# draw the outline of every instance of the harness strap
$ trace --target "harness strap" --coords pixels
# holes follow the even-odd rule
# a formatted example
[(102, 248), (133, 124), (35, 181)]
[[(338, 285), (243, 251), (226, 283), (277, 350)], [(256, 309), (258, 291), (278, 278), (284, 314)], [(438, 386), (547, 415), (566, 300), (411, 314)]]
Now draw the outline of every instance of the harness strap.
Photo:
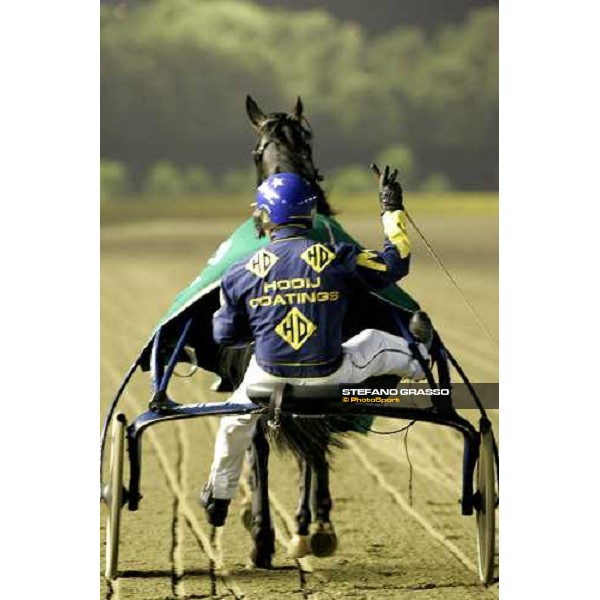
[(270, 397), (269, 403), (269, 407), (267, 424), (276, 434), (281, 426), (281, 419), (282, 405), (286, 384), (283, 383), (275, 385), (273, 392)]

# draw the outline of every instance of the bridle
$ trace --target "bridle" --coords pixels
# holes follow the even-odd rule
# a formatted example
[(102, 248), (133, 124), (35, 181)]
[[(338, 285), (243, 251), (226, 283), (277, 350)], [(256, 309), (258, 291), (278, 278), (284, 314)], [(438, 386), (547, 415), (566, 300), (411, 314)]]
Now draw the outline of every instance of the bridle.
[[(300, 121), (293, 116), (282, 113), (271, 114), (259, 127), (259, 140), (252, 153), (256, 167), (260, 167), (263, 161), (264, 154), (268, 146), (273, 144), (277, 147), (284, 146), (289, 157), (296, 162), (301, 162), (304, 171), (317, 183), (323, 179), (313, 164), (312, 157), (312, 145), (313, 135), (311, 126), (305, 117), (301, 117)], [(302, 147), (296, 150), (280, 138), (279, 133), (285, 125), (299, 134), (299, 140), (290, 140), (291, 144), (296, 146), (298, 141)], [(297, 156), (300, 161), (294, 160)]]

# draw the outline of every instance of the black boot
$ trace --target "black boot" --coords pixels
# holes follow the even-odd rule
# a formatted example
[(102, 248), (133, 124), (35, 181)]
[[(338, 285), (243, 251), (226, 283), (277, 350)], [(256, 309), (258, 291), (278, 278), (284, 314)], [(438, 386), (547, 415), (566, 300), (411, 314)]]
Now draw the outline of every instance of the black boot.
[(199, 502), (205, 511), (208, 523), (215, 527), (222, 527), (225, 523), (228, 512), (228, 510), (231, 500), (229, 499), (218, 499), (213, 497), (209, 485), (206, 485), (201, 491), (199, 497)]
[(411, 318), (409, 325), (409, 330), (417, 341), (424, 344), (428, 350), (430, 349), (433, 337), (433, 325), (428, 315), (423, 311), (416, 311)]

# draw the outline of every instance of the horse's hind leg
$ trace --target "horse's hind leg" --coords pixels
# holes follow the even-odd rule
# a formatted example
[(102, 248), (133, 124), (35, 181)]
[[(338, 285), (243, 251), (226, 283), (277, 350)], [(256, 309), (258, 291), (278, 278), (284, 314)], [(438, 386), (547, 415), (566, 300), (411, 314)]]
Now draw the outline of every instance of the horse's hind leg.
[(337, 548), (338, 542), (333, 525), (330, 520), (330, 513), (332, 506), (332, 501), (329, 488), (329, 466), (323, 451), (322, 459), (314, 464), (315, 480), (312, 491), (312, 503), (316, 521), (311, 528), (310, 545), (312, 553), (318, 557), (324, 557), (333, 555)]
[(290, 542), (288, 548), (288, 555), (292, 558), (301, 558), (310, 553), (309, 540), (309, 528), (311, 520), (310, 497), (311, 499), (311, 469), (306, 460), (298, 460), (300, 472), (299, 481), (299, 503), (296, 515), (297, 530)]
[(272, 557), (275, 551), (275, 538), (271, 520), (268, 493), (268, 468), (269, 446), (265, 436), (263, 423), (259, 419), (253, 439), (253, 458), (251, 466), (252, 472), (251, 476), (254, 486), (252, 502), (252, 520), (251, 531), (254, 544), (250, 558), (254, 566), (268, 569), (272, 567)]

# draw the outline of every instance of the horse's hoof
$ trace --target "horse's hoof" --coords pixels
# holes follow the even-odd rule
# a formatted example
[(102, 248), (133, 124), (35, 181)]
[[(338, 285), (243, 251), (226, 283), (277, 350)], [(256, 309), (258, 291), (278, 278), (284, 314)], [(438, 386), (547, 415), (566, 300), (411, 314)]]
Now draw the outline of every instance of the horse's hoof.
[(338, 541), (332, 522), (319, 522), (311, 526), (311, 533), (309, 541), (310, 549), (313, 555), (317, 557), (325, 557), (332, 556), (336, 550), (338, 545)]
[(263, 569), (272, 569), (272, 558), (275, 553), (275, 534), (274, 529), (266, 529), (262, 528), (254, 531), (252, 536), (254, 544), (249, 557), (249, 560), (252, 566)]
[(243, 504), (240, 510), (240, 519), (242, 524), (247, 531), (252, 532), (252, 508), (250, 504)]
[(309, 542), (309, 535), (304, 535), (294, 534), (288, 545), (288, 557), (295, 559), (303, 558), (311, 553)]
[(253, 548), (250, 554), (249, 559), (250, 566), (254, 568), (267, 569), (272, 569), (272, 555), (270, 554), (259, 553), (256, 548)]

